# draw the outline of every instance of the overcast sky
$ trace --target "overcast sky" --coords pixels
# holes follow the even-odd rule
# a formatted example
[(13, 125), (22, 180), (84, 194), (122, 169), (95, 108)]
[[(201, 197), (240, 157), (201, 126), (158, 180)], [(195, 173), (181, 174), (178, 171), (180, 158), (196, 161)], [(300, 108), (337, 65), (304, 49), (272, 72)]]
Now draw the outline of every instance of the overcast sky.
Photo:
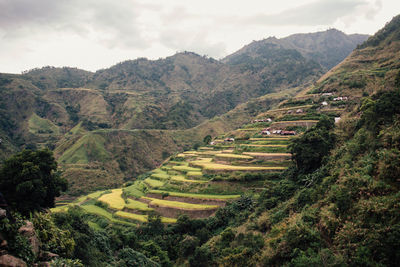
[(110, 66), (122, 61), (142, 57), (153, 59), (170, 56), (177, 52), (187, 50), (219, 59), (239, 49), (252, 41), (266, 38), (270, 36), (283, 37), (291, 34), (321, 31), (331, 28), (336, 28), (346, 33), (356, 33), (373, 34), (400, 12), (400, 0), (249, 0), (243, 1), (233, 0), (67, 0), (0, 0), (0, 72), (18, 73), (32, 68), (50, 65), (59, 67), (64, 66), (76, 67), (93, 71)]

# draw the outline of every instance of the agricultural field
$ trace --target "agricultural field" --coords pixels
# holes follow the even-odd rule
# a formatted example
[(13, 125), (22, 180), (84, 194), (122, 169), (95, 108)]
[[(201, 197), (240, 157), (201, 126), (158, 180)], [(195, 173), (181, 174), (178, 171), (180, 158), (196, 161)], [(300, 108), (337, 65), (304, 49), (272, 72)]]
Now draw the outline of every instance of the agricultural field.
[[(211, 216), (221, 207), (245, 194), (252, 194), (263, 187), (265, 180), (272, 175), (283, 171), (289, 166), (291, 155), (288, 151), (289, 140), (296, 137), (275, 135), (267, 136), (260, 136), (258, 128), (252, 128), (246, 127), (246, 134), (250, 134), (249, 138), (226, 142), (222, 140), (214, 145), (201, 146), (196, 150), (185, 151), (174, 155), (160, 166), (140, 177), (135, 181), (127, 183), (124, 187), (105, 191), (97, 191), (78, 198), (72, 203), (54, 208), (53, 212), (61, 211), (73, 205), (80, 205), (89, 213), (105, 218), (114, 223), (124, 222), (129, 223), (142, 223), (147, 221), (151, 213), (158, 213), (163, 223), (174, 223), (180, 214), (186, 214), (193, 218), (205, 218)], [(245, 179), (249, 177), (255, 177), (250, 181)]]

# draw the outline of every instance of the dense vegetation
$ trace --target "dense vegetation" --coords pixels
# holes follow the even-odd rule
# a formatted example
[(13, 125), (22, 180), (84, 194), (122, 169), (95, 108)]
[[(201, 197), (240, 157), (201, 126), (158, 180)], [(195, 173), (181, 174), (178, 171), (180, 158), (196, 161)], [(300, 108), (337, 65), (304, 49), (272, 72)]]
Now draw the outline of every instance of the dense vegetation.
[(31, 212), (46, 208), (54, 207), (54, 198), (60, 195), (61, 191), (67, 190), (67, 181), (61, 177), (57, 170), (57, 163), (54, 158), (51, 151), (47, 150), (32, 151), (30, 150), (24, 150), (4, 162), (0, 169), (0, 185), (1, 191), (11, 207), (25, 215), (27, 215)]

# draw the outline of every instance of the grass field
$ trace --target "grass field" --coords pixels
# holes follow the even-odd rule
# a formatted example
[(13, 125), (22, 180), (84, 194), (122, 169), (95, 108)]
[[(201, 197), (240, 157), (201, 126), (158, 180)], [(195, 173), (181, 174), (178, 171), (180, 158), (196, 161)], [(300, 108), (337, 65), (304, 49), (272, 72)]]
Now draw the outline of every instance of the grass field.
[(44, 119), (40, 117), (34, 113), (31, 117), (30, 117), (28, 122), (29, 132), (35, 134), (53, 134), (58, 135), (59, 133), (59, 128), (49, 120), (48, 119)]
[[(83, 164), (87, 164), (91, 160), (96, 160), (100, 162), (104, 162), (111, 157), (109, 153), (105, 148), (105, 141), (104, 137), (99, 134), (89, 133), (80, 138), (80, 139), (73, 144), (70, 148), (66, 150), (58, 160), (60, 163), (71, 164), (78, 163)], [(87, 152), (90, 151), (90, 154)]]
[(148, 192), (152, 193), (161, 194), (167, 194), (171, 196), (184, 197), (192, 198), (205, 199), (213, 199), (222, 200), (235, 199), (240, 197), (240, 195), (220, 195), (200, 194), (190, 193), (174, 192), (162, 190), (151, 190)]
[(127, 199), (127, 204), (125, 204), (125, 208), (132, 209), (134, 209), (144, 211), (150, 211), (154, 209), (150, 208), (149, 208), (147, 204), (136, 200), (131, 199)]
[(149, 178), (147, 178), (143, 181), (151, 187), (162, 187), (164, 184), (164, 182), (157, 180)]
[(113, 188), (112, 193), (102, 195), (98, 200), (105, 203), (109, 205), (110, 208), (118, 210), (122, 210), (124, 208), (125, 204), (125, 202), (121, 195), (122, 195), (122, 189), (114, 189)]
[(150, 200), (150, 204), (153, 205), (164, 207), (168, 207), (175, 208), (191, 210), (201, 210), (212, 209), (216, 209), (219, 207), (216, 205), (212, 205), (194, 204), (176, 201), (171, 201), (158, 199), (154, 198), (144, 197), (142, 198), (145, 199)]

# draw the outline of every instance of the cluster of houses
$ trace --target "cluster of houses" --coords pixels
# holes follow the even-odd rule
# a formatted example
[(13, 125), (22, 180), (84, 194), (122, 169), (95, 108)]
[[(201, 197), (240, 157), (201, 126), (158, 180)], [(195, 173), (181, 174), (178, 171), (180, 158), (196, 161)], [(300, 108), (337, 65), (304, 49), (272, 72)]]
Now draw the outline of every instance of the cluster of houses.
[(332, 99), (335, 101), (347, 101), (348, 99), (348, 97), (342, 97), (340, 96)]
[(275, 130), (271, 130), (270, 128), (266, 128), (261, 131), (262, 136), (263, 135), (269, 135), (273, 134), (282, 135), (296, 135), (296, 131), (292, 131), (280, 130), (281, 129)]

